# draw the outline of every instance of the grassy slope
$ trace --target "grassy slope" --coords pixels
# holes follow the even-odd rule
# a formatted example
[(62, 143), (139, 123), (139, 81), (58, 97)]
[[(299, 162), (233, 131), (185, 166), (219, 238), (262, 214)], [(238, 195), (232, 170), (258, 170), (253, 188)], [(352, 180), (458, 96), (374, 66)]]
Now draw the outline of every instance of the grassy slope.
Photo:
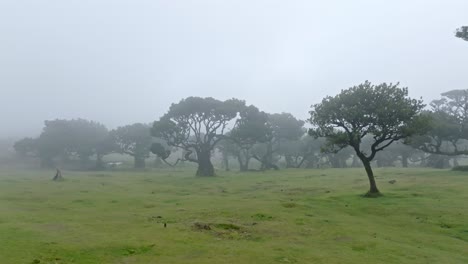
[[(362, 169), (330, 170), (285, 170), (276, 172), (239, 174), (220, 172), (221, 176), (214, 178), (194, 178), (192, 172), (169, 171), (155, 172), (114, 172), (64, 173), (65, 181), (57, 183), (49, 181), (54, 172), (0, 172), (0, 263), (112, 263), (468, 263), (468, 175), (447, 171), (412, 169), (377, 169), (378, 183), (385, 196), (377, 199), (362, 198), (358, 195), (367, 191), (367, 181)], [(199, 230), (193, 226), (196, 222), (209, 225), (211, 230)], [(392, 179), (398, 180), (394, 185), (387, 182)], [(163, 228), (163, 222), (167, 222), (167, 228)]]

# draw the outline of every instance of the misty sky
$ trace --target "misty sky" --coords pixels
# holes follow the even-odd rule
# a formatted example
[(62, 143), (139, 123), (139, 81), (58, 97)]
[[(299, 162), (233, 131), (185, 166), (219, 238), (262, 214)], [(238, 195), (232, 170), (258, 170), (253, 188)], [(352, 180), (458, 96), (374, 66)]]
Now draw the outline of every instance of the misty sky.
[(209, 96), (221, 99), (236, 97), (269, 112), (290, 112), (303, 119), (307, 118), (310, 105), (319, 102), (325, 95), (334, 95), (341, 90), (368, 80), (375, 82), (398, 82), (409, 87), (411, 97), (422, 97), (427, 102), (438, 97), (440, 93), (453, 89), (468, 89), (468, 43), (454, 37), (455, 28), (468, 24), (468, 0), (343, 0), (339, 1), (251, 0), (147, 0), (0, 0), (0, 118), (2, 122), (0, 136), (36, 136), (42, 128), (43, 120), (59, 118), (84, 118), (102, 122), (111, 128), (135, 122), (150, 122), (159, 118), (168, 108), (170, 104), (188, 96)]

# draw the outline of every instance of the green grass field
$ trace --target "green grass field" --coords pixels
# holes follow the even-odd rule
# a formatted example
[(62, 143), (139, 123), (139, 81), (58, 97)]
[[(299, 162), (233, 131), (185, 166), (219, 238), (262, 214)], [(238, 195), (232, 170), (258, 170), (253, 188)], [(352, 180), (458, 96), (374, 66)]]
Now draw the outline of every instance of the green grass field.
[[(114, 172), (64, 172), (65, 182), (52, 182), (53, 171), (0, 171), (0, 263), (241, 263), (468, 263), (468, 175), (462, 172), (422, 169), (376, 169), (377, 180), (384, 197), (374, 199), (360, 197), (367, 191), (368, 183), (363, 169), (329, 169), (325, 170), (288, 170), (240, 174), (221, 172), (214, 178), (195, 178), (192, 171)], [(389, 180), (396, 180), (396, 184), (389, 184)]]

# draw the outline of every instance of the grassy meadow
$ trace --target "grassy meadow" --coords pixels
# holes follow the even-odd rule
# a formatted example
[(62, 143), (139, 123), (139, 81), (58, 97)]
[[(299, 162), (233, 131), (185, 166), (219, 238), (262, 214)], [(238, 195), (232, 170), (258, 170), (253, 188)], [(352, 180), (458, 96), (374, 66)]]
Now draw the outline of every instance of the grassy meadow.
[(444, 170), (391, 168), (376, 170), (377, 181), (384, 196), (376, 199), (360, 197), (369, 188), (364, 169), (287, 170), (243, 173), (218, 171), (219, 176), (212, 178), (195, 178), (192, 170), (169, 170), (138, 172), (63, 172), (64, 182), (51, 182), (54, 171), (0, 171), (0, 263), (239, 263), (468, 263), (468, 173)]

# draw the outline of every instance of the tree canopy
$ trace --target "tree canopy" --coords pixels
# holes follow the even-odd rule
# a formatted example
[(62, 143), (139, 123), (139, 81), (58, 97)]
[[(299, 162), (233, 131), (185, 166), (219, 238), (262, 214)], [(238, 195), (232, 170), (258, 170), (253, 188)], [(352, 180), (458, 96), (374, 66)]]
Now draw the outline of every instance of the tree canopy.
[(36, 155), (40, 158), (42, 167), (52, 167), (54, 158), (60, 157), (65, 161), (77, 156), (81, 162), (81, 166), (85, 168), (90, 157), (97, 154), (98, 150), (98, 145), (106, 139), (108, 135), (108, 131), (106, 127), (100, 123), (83, 119), (79, 119), (63, 120), (58, 119), (45, 121), (43, 130), (39, 137), (35, 139), (26, 138), (20, 141), (15, 144), (15, 150), (20, 153), (28, 153)]
[(468, 41), (468, 26), (463, 26), (459, 28), (458, 28), (455, 33), (455, 36), (462, 39), (466, 41)]
[(150, 126), (145, 124), (139, 123), (134, 124), (120, 127), (110, 132), (112, 140), (116, 147), (116, 151), (119, 153), (126, 154), (134, 157), (134, 168), (145, 168), (145, 159), (149, 157), (152, 138), (150, 132)]
[(301, 139), (299, 138), (305, 134), (304, 126), (304, 121), (296, 119), (291, 113), (276, 113), (274, 114), (268, 114), (267, 127), (268, 125), (269, 132), (264, 142), (257, 144), (253, 150), (253, 157), (262, 164), (261, 169), (278, 169), (278, 165), (276, 163), (279, 158), (279, 153), (282, 144), (287, 144), (292, 141)]

